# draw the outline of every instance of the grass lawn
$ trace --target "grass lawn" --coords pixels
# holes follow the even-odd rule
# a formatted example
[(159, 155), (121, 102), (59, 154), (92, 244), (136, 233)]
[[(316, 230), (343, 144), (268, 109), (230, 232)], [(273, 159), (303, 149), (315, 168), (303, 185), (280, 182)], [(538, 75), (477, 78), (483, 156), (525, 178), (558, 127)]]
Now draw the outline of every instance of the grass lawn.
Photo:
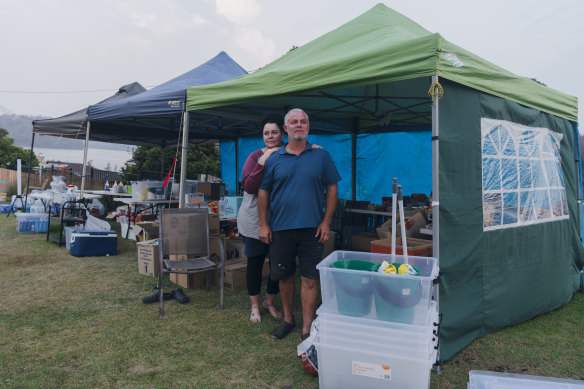
[[(154, 293), (155, 279), (138, 274), (135, 242), (118, 238), (118, 256), (79, 258), (69, 255), (66, 249), (45, 241), (45, 234), (18, 234), (14, 216), (0, 215), (0, 388), (67, 387), (158, 387), (317, 388), (319, 380), (305, 373), (296, 355), (299, 330), (281, 341), (271, 340), (270, 333), (279, 323), (265, 313), (261, 324), (249, 323), (249, 300), (246, 291), (225, 291), (225, 310), (219, 310), (219, 288), (184, 290), (192, 301), (184, 306), (170, 300), (165, 303), (165, 318), (158, 317), (158, 304), (145, 305), (140, 297)], [(474, 342), (443, 366), (443, 374), (431, 377), (431, 388), (466, 388), (469, 370), (489, 370), (584, 380), (584, 294), (577, 294), (573, 300), (562, 308), (519, 325), (496, 332)], [(302, 318), (297, 301), (297, 322)], [(168, 281), (168, 290), (176, 287)]]

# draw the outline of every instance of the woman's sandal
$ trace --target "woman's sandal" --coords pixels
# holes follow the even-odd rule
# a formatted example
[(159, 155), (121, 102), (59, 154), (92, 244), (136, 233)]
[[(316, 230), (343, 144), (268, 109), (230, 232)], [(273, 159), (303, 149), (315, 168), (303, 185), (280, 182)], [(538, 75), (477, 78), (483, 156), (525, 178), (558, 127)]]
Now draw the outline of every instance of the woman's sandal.
[(287, 321), (282, 321), (280, 325), (272, 332), (272, 337), (275, 339), (282, 339), (285, 337), (296, 327), (294, 319), (292, 323), (285, 322)]

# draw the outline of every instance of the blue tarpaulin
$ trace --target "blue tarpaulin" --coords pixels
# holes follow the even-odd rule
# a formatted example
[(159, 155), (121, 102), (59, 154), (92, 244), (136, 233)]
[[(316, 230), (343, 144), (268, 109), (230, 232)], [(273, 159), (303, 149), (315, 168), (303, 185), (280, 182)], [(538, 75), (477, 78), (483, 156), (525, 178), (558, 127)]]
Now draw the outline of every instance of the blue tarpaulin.
[[(431, 175), (431, 131), (421, 131), (412, 133), (404, 133), (362, 134), (357, 136), (356, 173), (356, 200), (364, 200), (379, 204), (384, 196), (391, 196), (392, 177), (397, 177), (405, 195), (413, 193), (422, 193), (429, 196), (432, 188)], [(309, 138), (309, 142), (322, 146), (329, 152), (342, 178), (339, 184), (339, 198), (346, 199), (352, 199), (351, 186), (351, 134), (322, 135), (312, 134)], [(221, 161), (221, 172), (223, 181), (227, 183), (227, 190), (231, 193), (235, 193), (235, 141), (222, 141), (220, 145)], [(250, 153), (264, 146), (262, 137), (239, 138), (237, 182), (241, 182), (241, 173), (246, 160)]]

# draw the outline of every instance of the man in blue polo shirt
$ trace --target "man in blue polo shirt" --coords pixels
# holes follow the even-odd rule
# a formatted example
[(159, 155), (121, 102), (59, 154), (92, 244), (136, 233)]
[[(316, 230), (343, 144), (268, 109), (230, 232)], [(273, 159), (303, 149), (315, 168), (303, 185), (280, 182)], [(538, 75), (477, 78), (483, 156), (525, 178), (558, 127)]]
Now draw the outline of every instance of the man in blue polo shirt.
[[(288, 135), (288, 141), (266, 161), (263, 178), (258, 191), (259, 239), (270, 245), (271, 278), (279, 281), (280, 294), (283, 306), (284, 316), (282, 323), (271, 333), (275, 339), (282, 339), (296, 327), (293, 314), (294, 278), (296, 267), (296, 255), (299, 260), (299, 270), (301, 278), (301, 296), (303, 320), (301, 340), (305, 339), (310, 333), (310, 328), (315, 312), (318, 293), (317, 281), (319, 276), (316, 266), (322, 258), (323, 245), (330, 237), (330, 225), (337, 201), (337, 184), (341, 178), (328, 152), (323, 149), (313, 148), (308, 142), (309, 122), (307, 114), (302, 109), (292, 109), (285, 117), (284, 128)], [(267, 219), (268, 208), (271, 213), (269, 225)]]

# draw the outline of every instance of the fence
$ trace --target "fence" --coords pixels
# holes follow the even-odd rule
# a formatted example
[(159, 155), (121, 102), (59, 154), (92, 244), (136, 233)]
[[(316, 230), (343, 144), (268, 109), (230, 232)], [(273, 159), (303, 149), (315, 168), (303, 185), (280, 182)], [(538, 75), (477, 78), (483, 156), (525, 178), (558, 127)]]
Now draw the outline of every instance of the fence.
[[(61, 176), (67, 184), (74, 185), (81, 188), (81, 173), (73, 170), (60, 169), (59, 166), (52, 165), (43, 169), (33, 167), (30, 177), (30, 189), (50, 189), (50, 184), (53, 176)], [(110, 181), (110, 184), (121, 179), (121, 173), (97, 169), (88, 167), (85, 188), (97, 190), (103, 189), (106, 181)], [(0, 196), (16, 194), (18, 171), (0, 168)], [(22, 166), (22, 192), (26, 191), (28, 172), (28, 166)]]

